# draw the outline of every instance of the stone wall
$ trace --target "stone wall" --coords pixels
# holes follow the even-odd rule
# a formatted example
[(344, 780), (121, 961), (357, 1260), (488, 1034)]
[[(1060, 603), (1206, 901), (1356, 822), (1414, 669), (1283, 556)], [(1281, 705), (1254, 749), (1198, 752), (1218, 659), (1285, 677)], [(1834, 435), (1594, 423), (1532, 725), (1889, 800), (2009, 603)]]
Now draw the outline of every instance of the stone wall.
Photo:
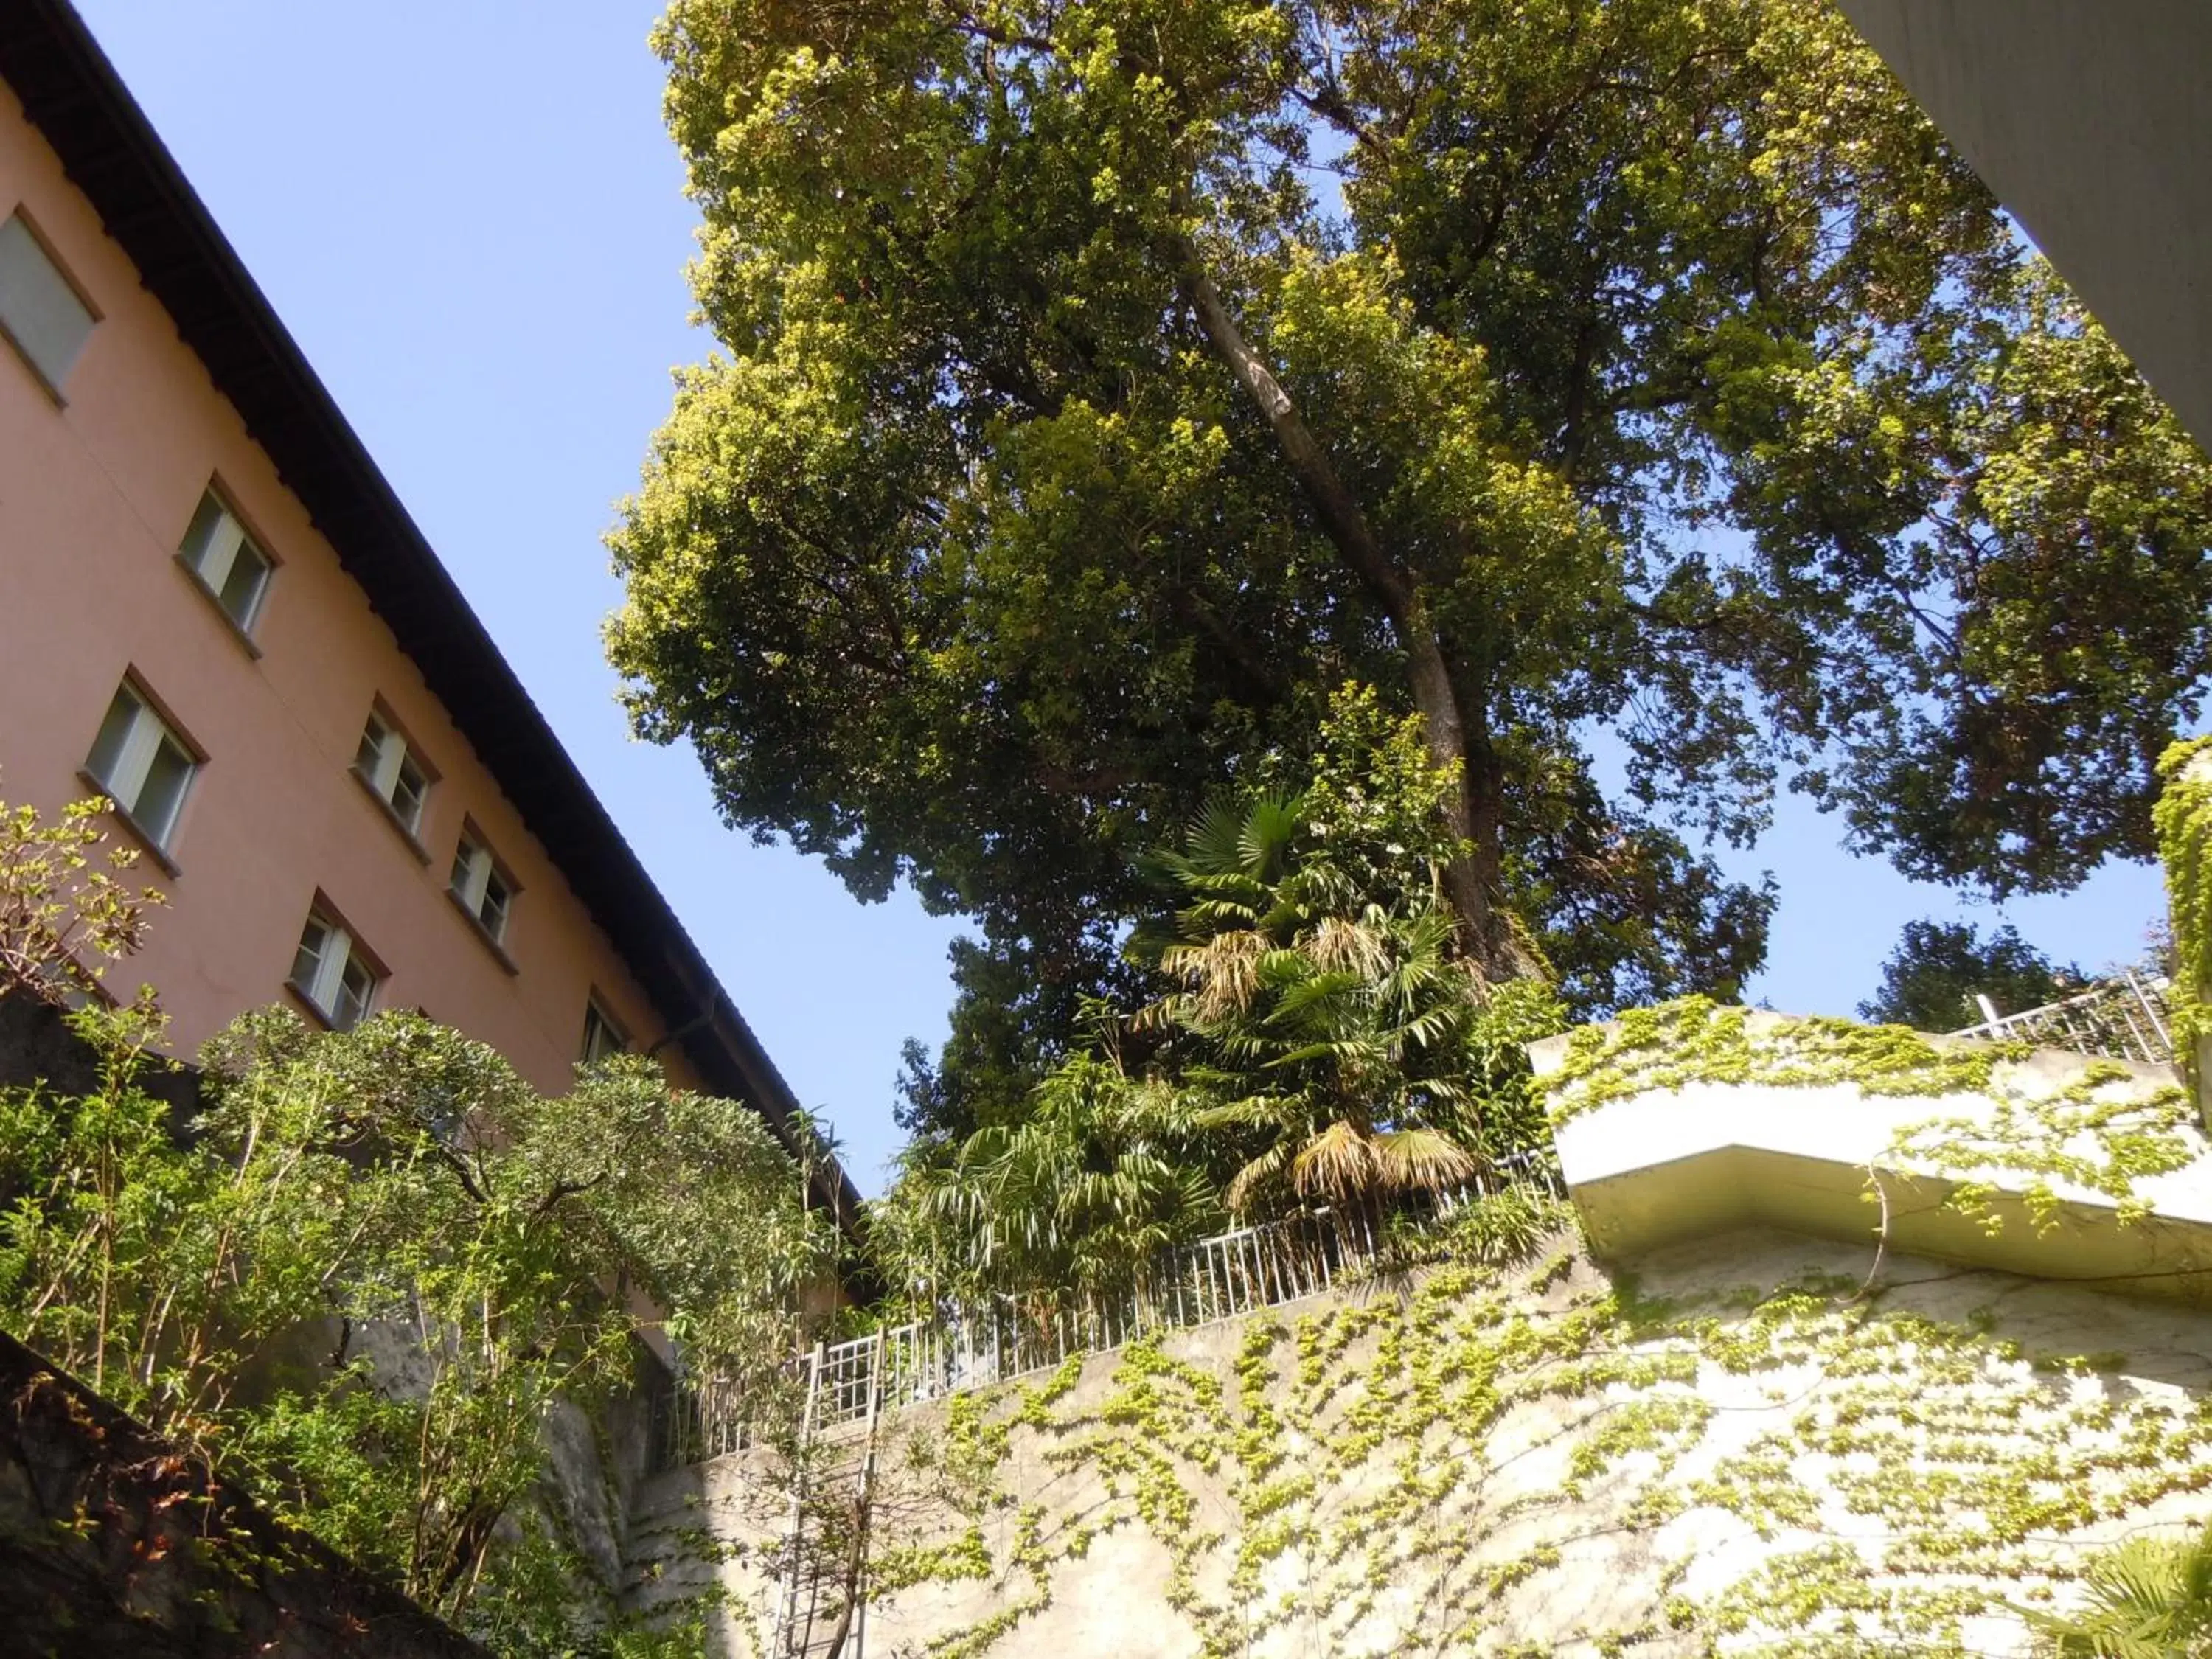
[(12, 1653), (137, 1656), (163, 1659), (489, 1659), (484, 1651), (308, 1537), (278, 1526), (242, 1494), (210, 1478), (203, 1466), (0, 1334), (0, 1648)]
[[(894, 1415), (881, 1437), (867, 1653), (1090, 1659), (1135, 1655), (1574, 1654), (2025, 1652), (2023, 1624), (2002, 1605), (2063, 1603), (2085, 1552), (2129, 1530), (2212, 1515), (2212, 1315), (1895, 1255), (1869, 1287), (1870, 1249), (1753, 1229), (1655, 1249), (1626, 1271), (1600, 1268), (1568, 1240), (1509, 1273), (1453, 1266), (1098, 1357), (1060, 1374)], [(635, 1536), (670, 1564), (646, 1601), (722, 1584), (720, 1652), (766, 1651), (787, 1490), (771, 1455), (754, 1452), (661, 1478), (643, 1491)], [(719, 1539), (728, 1559), (699, 1565), (700, 1534)]]
[[(24, 994), (0, 993), (0, 1086), (45, 1086), (59, 1094), (87, 1094), (99, 1088), (100, 1079), (98, 1056), (71, 1031), (62, 1010)], [(138, 1080), (141, 1088), (171, 1106), (179, 1133), (198, 1103), (198, 1076), (191, 1067), (157, 1060), (145, 1067)]]

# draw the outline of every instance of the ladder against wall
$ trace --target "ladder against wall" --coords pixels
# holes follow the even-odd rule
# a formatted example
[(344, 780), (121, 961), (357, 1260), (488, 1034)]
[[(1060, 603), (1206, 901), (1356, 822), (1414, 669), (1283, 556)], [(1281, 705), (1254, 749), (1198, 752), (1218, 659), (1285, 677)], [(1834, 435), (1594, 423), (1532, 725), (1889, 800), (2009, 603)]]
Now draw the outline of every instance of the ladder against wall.
[[(878, 1331), (872, 1346), (841, 1345), (862, 1349), (866, 1364), (853, 1365), (851, 1377), (827, 1370), (827, 1349), (817, 1344), (808, 1363), (808, 1382), (782, 1559), (781, 1590), (773, 1653), (776, 1659), (865, 1659), (868, 1534), (874, 1482), (878, 1425), (882, 1413), (883, 1335)], [(836, 1401), (841, 1389), (855, 1386), (866, 1391), (861, 1433), (825, 1433), (823, 1401)], [(832, 1413), (831, 1425), (851, 1419), (848, 1413)]]

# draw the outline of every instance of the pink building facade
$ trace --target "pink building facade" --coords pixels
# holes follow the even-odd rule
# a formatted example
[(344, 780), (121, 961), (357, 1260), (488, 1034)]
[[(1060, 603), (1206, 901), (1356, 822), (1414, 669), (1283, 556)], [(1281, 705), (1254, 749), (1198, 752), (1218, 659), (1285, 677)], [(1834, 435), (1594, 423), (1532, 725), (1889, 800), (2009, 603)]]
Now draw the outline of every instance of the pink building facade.
[[(130, 972), (158, 986), (182, 1054), (244, 1009), (283, 1000), (324, 1024), (347, 1024), (368, 1007), (414, 1007), (495, 1046), (539, 1089), (559, 1091), (589, 1048), (654, 1049), (676, 1080), (747, 1099), (781, 1129), (791, 1094), (76, 16), (62, 0), (27, 0), (0, 20), (0, 799), (47, 811), (98, 790), (120, 801), (114, 834), (146, 849), (145, 872), (169, 895)], [(849, 1203), (852, 1190), (836, 1176), (823, 1196)]]

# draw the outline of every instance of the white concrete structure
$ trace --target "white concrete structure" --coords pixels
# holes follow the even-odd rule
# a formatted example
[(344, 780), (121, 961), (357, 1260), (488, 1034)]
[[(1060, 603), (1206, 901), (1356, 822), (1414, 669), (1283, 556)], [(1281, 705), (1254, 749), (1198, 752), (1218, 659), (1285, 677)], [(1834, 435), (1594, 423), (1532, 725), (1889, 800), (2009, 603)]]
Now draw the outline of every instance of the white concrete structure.
[(2199, 441), (2212, 449), (2212, 7), (2201, 0), (1841, 0), (1841, 7)]
[[(2135, 1183), (2151, 1215), (2124, 1221), (2118, 1197), (2059, 1179), (2049, 1183), (2062, 1205), (2049, 1225), (2039, 1225), (2021, 1175), (1991, 1170), (1993, 1230), (1944, 1202), (1962, 1172), (1941, 1175), (1889, 1152), (1899, 1133), (1937, 1119), (1987, 1126), (1999, 1109), (1987, 1097), (1881, 1096), (1850, 1084), (1786, 1088), (1700, 1082), (1608, 1102), (1565, 1122), (1556, 1133), (1560, 1164), (1593, 1252), (1613, 1261), (1673, 1242), (1758, 1224), (1872, 1247), (1887, 1211), (1888, 1247), (1974, 1266), (2191, 1301), (2212, 1300), (2212, 1149), (2193, 1124), (2179, 1131), (2201, 1155), (2188, 1167)], [(2125, 1072), (2127, 1081), (2104, 1085), (2100, 1097), (2136, 1100), (2179, 1085), (2172, 1068), (2104, 1061), (2043, 1049), (2025, 1062), (2000, 1066), (1996, 1079), (2029, 1098), (2046, 1098), (2076, 1082), (2092, 1065)], [(1566, 1038), (1536, 1046), (1539, 1074), (1557, 1070)], [(1784, 1016), (1753, 1014), (1753, 1029), (1781, 1025)]]

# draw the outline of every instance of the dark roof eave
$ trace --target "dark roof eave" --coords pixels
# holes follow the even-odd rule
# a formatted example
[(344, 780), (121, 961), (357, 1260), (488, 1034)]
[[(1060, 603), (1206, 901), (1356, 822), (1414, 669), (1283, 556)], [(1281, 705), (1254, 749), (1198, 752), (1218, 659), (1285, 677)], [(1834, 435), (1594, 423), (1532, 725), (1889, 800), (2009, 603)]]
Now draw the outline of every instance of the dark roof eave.
[[(789, 1146), (795, 1097), (663, 897), (73, 8), (64, 0), (18, 0), (0, 9), (0, 72), (155, 296), (359, 586), (673, 1030), (689, 1027), (681, 1045), (709, 1088), (752, 1103)], [(861, 1200), (840, 1168), (821, 1182), (817, 1197), (857, 1229)]]

